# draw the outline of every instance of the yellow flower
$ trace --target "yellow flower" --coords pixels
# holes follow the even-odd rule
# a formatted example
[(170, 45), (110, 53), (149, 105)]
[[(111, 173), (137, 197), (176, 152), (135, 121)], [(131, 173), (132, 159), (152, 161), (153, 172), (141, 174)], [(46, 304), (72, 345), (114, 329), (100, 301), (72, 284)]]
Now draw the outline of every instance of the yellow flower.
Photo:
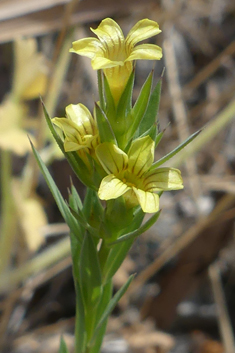
[(101, 143), (96, 149), (96, 154), (101, 164), (108, 175), (101, 182), (98, 193), (100, 200), (108, 200), (117, 198), (123, 195), (126, 202), (129, 207), (133, 207), (139, 204), (144, 212), (149, 213), (153, 213), (159, 211), (159, 195), (154, 192), (183, 189), (183, 183), (180, 171), (177, 169), (164, 167), (149, 171), (154, 159), (154, 141), (148, 136), (134, 140), (127, 154), (113, 144), (108, 142)]
[(86, 153), (90, 154), (91, 156), (95, 156), (94, 149), (98, 145), (99, 141), (99, 137), (98, 130), (95, 119), (92, 116), (89, 110), (82, 104), (75, 105), (71, 104), (65, 108), (67, 118), (55, 118), (51, 121), (64, 132), (65, 137), (64, 144), (64, 148), (66, 152), (77, 151), (80, 157), (86, 161)]
[[(22, 103), (13, 101), (9, 95), (1, 104), (0, 107), (0, 149), (8, 150), (18, 155), (22, 156), (26, 154), (26, 153), (30, 151), (30, 145), (27, 136), (26, 131), (23, 125), (25, 116), (27, 116), (27, 109)], [(29, 137), (33, 140), (32, 136)]]
[(134, 60), (144, 59), (151, 60), (158, 60), (162, 58), (162, 52), (161, 48), (153, 44), (141, 44), (136, 46), (137, 43), (160, 33), (161, 31), (157, 22), (148, 19), (144, 19), (136, 23), (136, 24), (130, 31), (125, 39), (122, 30), (116, 22), (110, 18), (105, 18), (95, 30), (91, 28), (91, 31), (95, 33), (99, 39), (90, 37), (73, 42), (73, 48), (69, 51), (91, 58), (91, 64), (94, 70), (103, 69), (109, 83), (115, 102), (118, 101), (132, 71)]
[(15, 99), (24, 99), (28, 100), (32, 99), (37, 98), (45, 93), (47, 84), (47, 80), (48, 68), (46, 63), (46, 59), (43, 54), (37, 51), (37, 43), (36, 39), (32, 38), (26, 39), (18, 39), (14, 44), (14, 50), (15, 54), (13, 82), (12, 95)]

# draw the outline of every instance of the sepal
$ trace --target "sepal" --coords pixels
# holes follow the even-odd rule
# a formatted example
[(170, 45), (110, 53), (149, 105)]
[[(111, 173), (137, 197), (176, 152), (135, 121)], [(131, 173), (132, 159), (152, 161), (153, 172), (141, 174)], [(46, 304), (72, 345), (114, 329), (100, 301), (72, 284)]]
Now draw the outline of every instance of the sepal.
[(157, 124), (158, 123), (157, 118), (159, 107), (161, 92), (161, 88), (162, 80), (160, 79), (156, 85), (150, 97), (147, 109), (146, 110), (143, 118), (140, 124), (139, 129), (139, 134), (141, 135), (149, 129), (156, 123)]
[(98, 70), (97, 73), (97, 80), (98, 86), (99, 100), (100, 106), (103, 111), (105, 111), (106, 104), (105, 100), (104, 83), (103, 81), (104, 77), (102, 70)]
[(132, 209), (127, 209), (126, 204), (122, 196), (118, 198), (107, 201), (107, 205), (105, 215), (105, 223), (108, 228), (109, 232), (112, 236), (106, 240), (109, 242), (116, 240), (121, 233), (122, 235), (123, 230), (129, 226), (133, 220), (134, 216), (133, 215), (134, 210)]
[(105, 95), (106, 102), (105, 103), (105, 111), (107, 116), (109, 117), (111, 125), (115, 121), (116, 115), (116, 108), (113, 96), (106, 76), (103, 73), (104, 96)]
[(101, 143), (104, 142), (111, 142), (115, 144), (117, 144), (116, 138), (111, 125), (104, 112), (96, 102), (95, 107), (96, 117)]
[(116, 109), (116, 113), (115, 126), (113, 128), (115, 132), (119, 147), (124, 149), (125, 148), (126, 140), (126, 132), (128, 127), (128, 123), (127, 118), (131, 113), (132, 107), (132, 102), (133, 88), (135, 76), (135, 69), (133, 69), (128, 81), (119, 101)]
[(142, 120), (149, 102), (150, 94), (152, 85), (153, 75), (153, 70), (149, 75), (145, 82), (130, 114), (127, 118), (127, 122), (129, 130), (128, 129), (127, 140), (128, 140), (133, 136), (140, 124)]

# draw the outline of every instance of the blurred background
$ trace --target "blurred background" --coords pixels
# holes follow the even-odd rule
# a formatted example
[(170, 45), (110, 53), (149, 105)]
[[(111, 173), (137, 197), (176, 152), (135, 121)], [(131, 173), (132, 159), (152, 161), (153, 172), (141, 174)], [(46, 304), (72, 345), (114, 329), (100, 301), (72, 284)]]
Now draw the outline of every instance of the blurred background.
[(163, 353), (234, 353), (235, 309), (235, 248), (234, 243), (235, 187), (235, 2), (227, 0), (118, 0), (40, 0), (1, 0), (0, 8), (0, 208), (0, 353), (52, 353), (58, 351), (60, 337), (62, 333), (72, 353), (75, 303), (69, 248), (68, 230), (40, 173), (32, 156), (27, 136), (33, 141), (65, 198), (71, 177), (83, 198), (84, 188), (74, 176), (67, 163), (59, 152), (46, 127), (39, 99), (41, 95), (51, 117), (64, 115), (65, 105), (83, 103), (91, 109), (98, 98), (96, 74), (91, 68), (89, 59), (69, 53), (72, 41), (92, 35), (89, 28), (96, 28), (103, 18), (111, 17), (119, 23), (125, 34), (140, 19), (149, 18), (159, 23), (162, 33), (150, 41), (163, 47), (164, 59), (156, 63), (148, 61), (137, 62), (134, 100), (151, 69), (155, 68), (155, 83), (163, 75), (162, 95), (159, 113), (160, 129), (166, 129), (164, 137), (156, 152), (156, 159), (166, 154), (196, 131), (202, 129), (200, 135), (169, 163), (181, 169), (185, 186), (185, 190), (164, 194), (161, 199), (162, 214), (156, 226), (139, 238), (115, 278), (115, 291), (123, 284), (131, 273), (137, 273), (136, 278), (110, 319), (102, 352)]

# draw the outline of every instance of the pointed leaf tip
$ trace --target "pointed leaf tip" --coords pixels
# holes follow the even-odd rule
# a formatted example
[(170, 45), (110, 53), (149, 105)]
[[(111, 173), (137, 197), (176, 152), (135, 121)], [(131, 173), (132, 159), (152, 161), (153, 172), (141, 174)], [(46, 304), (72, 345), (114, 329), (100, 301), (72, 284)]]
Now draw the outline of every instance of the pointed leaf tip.
[(59, 353), (69, 353), (67, 346), (64, 340), (63, 336), (61, 336), (60, 344)]

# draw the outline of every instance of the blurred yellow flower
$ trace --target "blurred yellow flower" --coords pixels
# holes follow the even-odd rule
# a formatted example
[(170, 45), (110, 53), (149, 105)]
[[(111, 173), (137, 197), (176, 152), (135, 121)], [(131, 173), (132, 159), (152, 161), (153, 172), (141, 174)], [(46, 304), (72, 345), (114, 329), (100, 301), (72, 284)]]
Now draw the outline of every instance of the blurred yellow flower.
[[(30, 38), (28, 39), (19, 39), (14, 44), (14, 68), (12, 89), (8, 96), (6, 96), (0, 106), (0, 148), (13, 152), (19, 155), (23, 155), (31, 150), (27, 135), (26, 129), (28, 113), (27, 107), (23, 102), (24, 99), (31, 99), (38, 98), (40, 94), (44, 94), (46, 87), (47, 77), (46, 73), (47, 69), (45, 62), (45, 58), (42, 53), (37, 52), (37, 44), (35, 38)], [(30, 139), (34, 139), (31, 135)]]
[(73, 48), (69, 51), (91, 58), (91, 65), (94, 70), (103, 69), (109, 83), (115, 102), (118, 101), (121, 95), (133, 68), (133, 61), (141, 59), (154, 60), (160, 60), (162, 57), (162, 51), (159, 46), (152, 44), (141, 44), (136, 46), (137, 43), (160, 33), (161, 31), (157, 22), (148, 19), (144, 19), (136, 23), (136, 24), (130, 31), (126, 38), (126, 40), (120, 27), (115, 21), (110, 18), (106, 18), (101, 23), (96, 30), (91, 28), (91, 31), (95, 33), (99, 39), (90, 37), (73, 42)]
[(1, 149), (10, 151), (22, 156), (30, 151), (30, 145), (27, 136), (26, 132), (23, 128), (22, 124), (25, 116), (27, 112), (24, 105), (15, 102), (8, 98), (3, 101), (3, 102), (0, 106), (0, 147)]
[(127, 154), (113, 144), (108, 142), (101, 143), (96, 149), (96, 154), (101, 164), (108, 175), (103, 178), (99, 188), (98, 195), (101, 200), (108, 200), (117, 198), (123, 196), (128, 206), (133, 207), (139, 204), (144, 212), (149, 213), (153, 213), (159, 211), (159, 195), (154, 192), (183, 189), (183, 183), (180, 171), (177, 169), (165, 167), (150, 171), (150, 168), (154, 160), (154, 141), (148, 136), (134, 140)]
[(12, 96), (16, 99), (24, 99), (28, 100), (36, 98), (44, 94), (46, 89), (47, 81), (48, 68), (47, 68), (45, 56), (41, 53), (37, 51), (37, 44), (36, 39), (32, 38), (26, 39), (20, 39), (14, 42), (14, 51), (15, 57), (14, 64), (14, 74), (13, 81)]
[(51, 121), (64, 132), (65, 137), (64, 144), (64, 148), (66, 152), (77, 151), (79, 155), (82, 159), (86, 158), (86, 153), (90, 154), (91, 156), (95, 157), (94, 151), (99, 142), (99, 137), (97, 125), (95, 120), (88, 109), (82, 104), (75, 105), (71, 104), (66, 107), (66, 118), (55, 118)]

